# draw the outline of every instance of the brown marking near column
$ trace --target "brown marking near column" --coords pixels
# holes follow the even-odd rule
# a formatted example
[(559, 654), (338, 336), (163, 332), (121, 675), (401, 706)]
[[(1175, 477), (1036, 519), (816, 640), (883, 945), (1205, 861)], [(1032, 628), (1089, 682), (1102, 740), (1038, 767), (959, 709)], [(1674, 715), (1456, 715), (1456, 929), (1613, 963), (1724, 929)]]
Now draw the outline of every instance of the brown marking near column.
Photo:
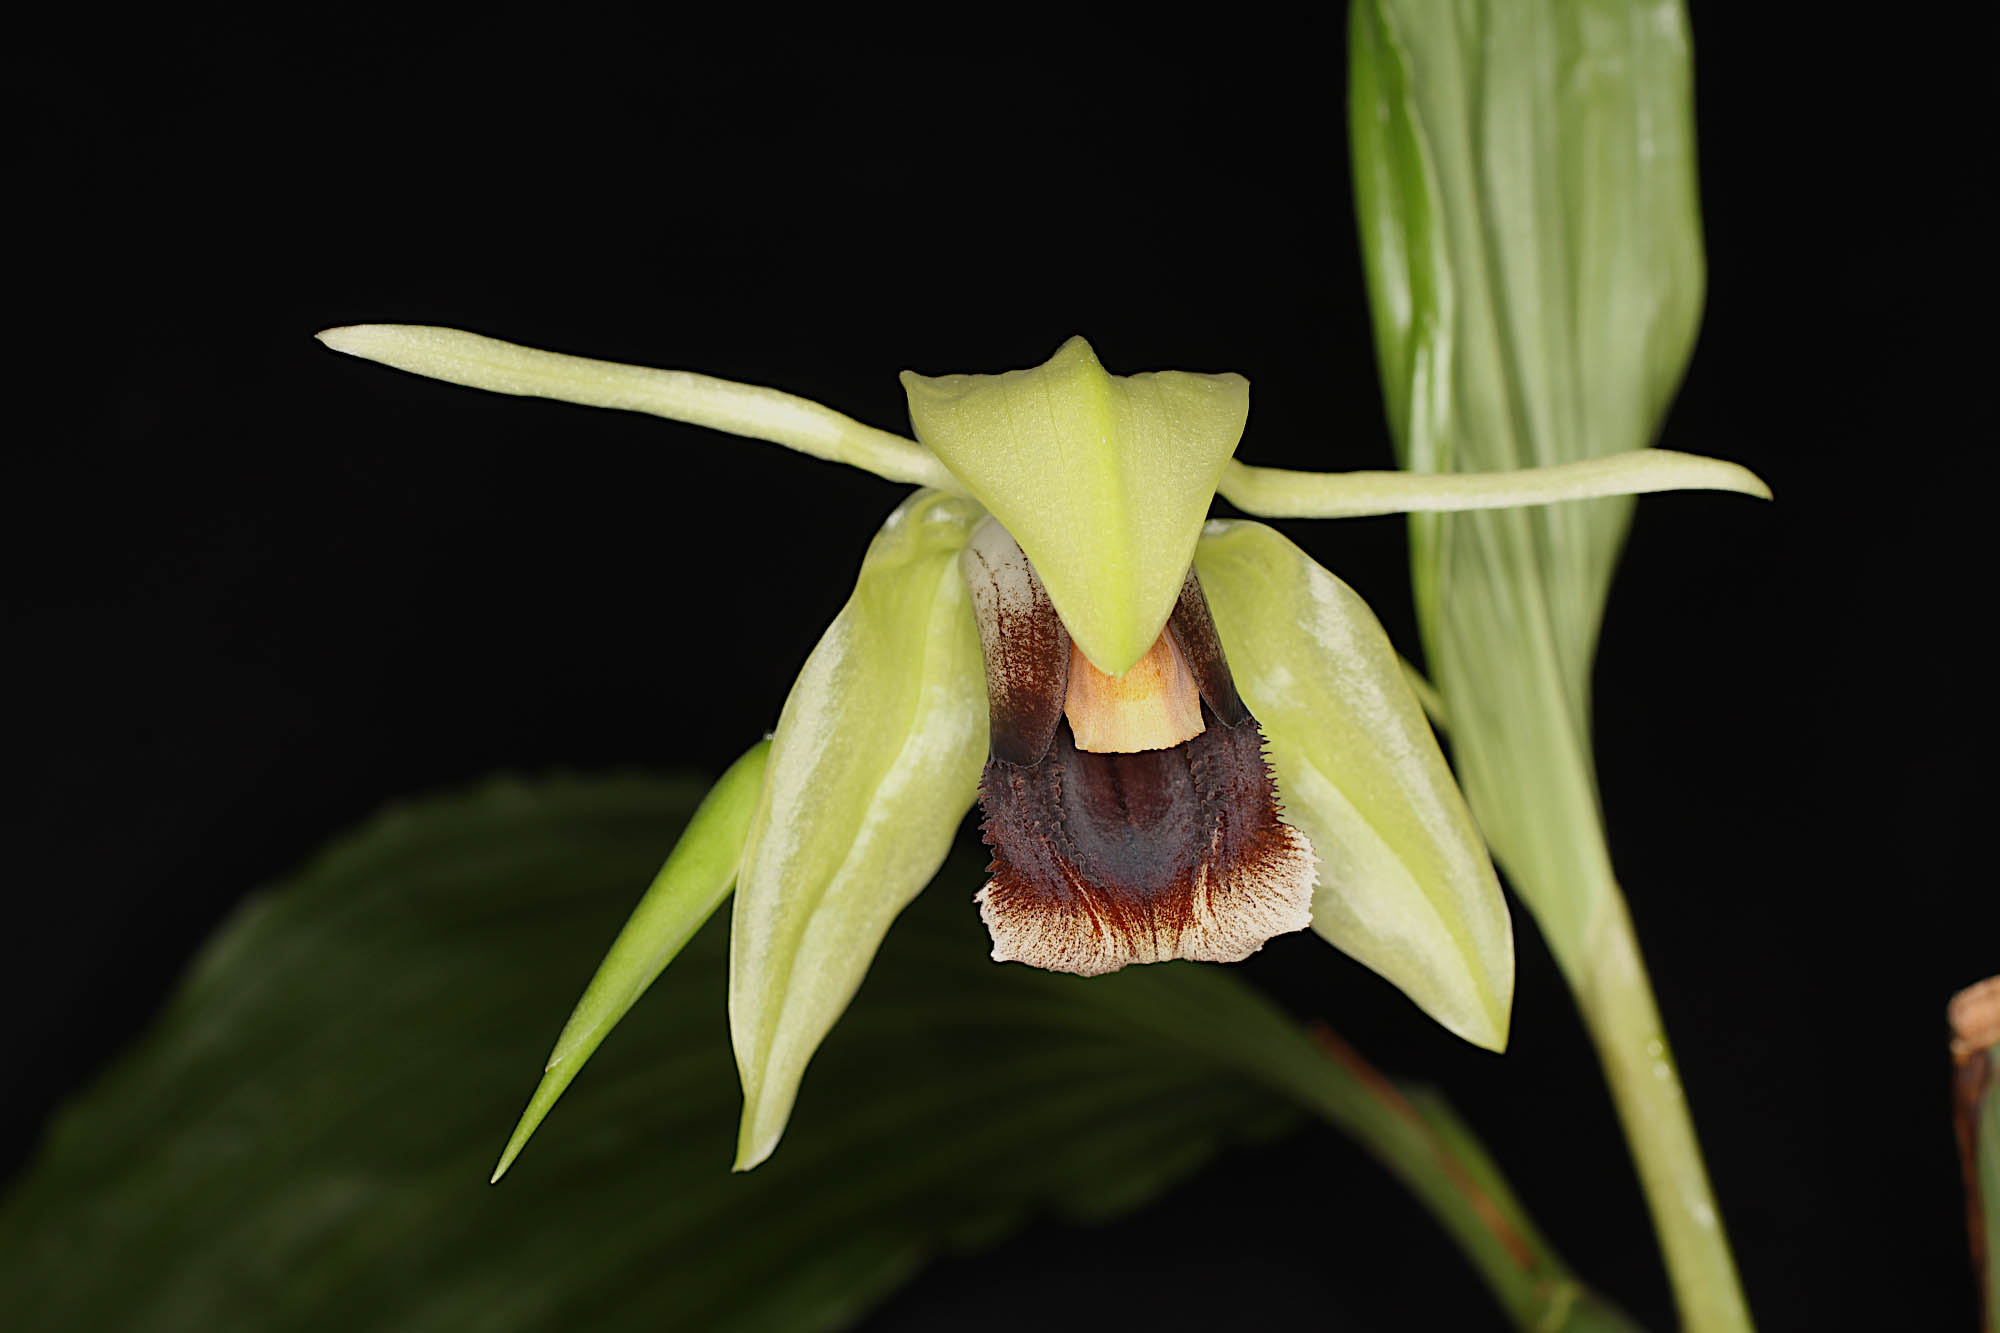
[(1013, 764), (1034, 764), (1047, 753), (1066, 704), (1071, 656), (1071, 638), (1026, 556), (1002, 526), (989, 517), (977, 527), (961, 558), (980, 633), (988, 693), (991, 755)]
[(1203, 700), (1222, 723), (1235, 727), (1251, 716), (1237, 691), (1195, 570), (1190, 568), (1175, 606), (1169, 617), (1167, 628), (1193, 676)]

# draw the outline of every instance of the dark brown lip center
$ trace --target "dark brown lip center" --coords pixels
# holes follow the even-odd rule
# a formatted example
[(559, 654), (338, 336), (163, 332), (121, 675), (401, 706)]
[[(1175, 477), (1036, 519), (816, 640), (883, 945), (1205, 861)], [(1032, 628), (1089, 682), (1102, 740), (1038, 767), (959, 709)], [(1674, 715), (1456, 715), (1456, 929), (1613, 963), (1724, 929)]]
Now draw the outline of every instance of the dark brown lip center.
[(1168, 957), (1239, 961), (1272, 936), (1309, 925), (1315, 863), (1306, 837), (1282, 822), (1260, 728), (1238, 695), (1197, 578), (1191, 569), (1152, 653), (1165, 658), (1126, 690), (1114, 679), (1091, 679), (1078, 715), (1095, 750), (1080, 749), (1069, 713), (1070, 676), (1092, 664), (1072, 664), (1070, 636), (1019, 546), (995, 523), (975, 531), (963, 563), (979, 623), (988, 686), (991, 746), (981, 785), (982, 829), (992, 853), (991, 879), (977, 897), (999, 958), (1090, 976)]
[(1174, 748), (1133, 753), (1094, 753), (1077, 749), (1067, 721), (1059, 725), (1048, 755), (1031, 767), (990, 760), (982, 785), (983, 827), (994, 854), (994, 878), (1024, 877), (1045, 885), (1050, 896), (1063, 901), (1103, 900), (1103, 910), (1118, 912), (1163, 904), (1218, 852), (1226, 856), (1264, 823), (1277, 823), (1260, 733), (1254, 722), (1224, 727), (1204, 705), (1205, 732)]
[(1253, 718), (1227, 726), (1204, 706), (1205, 731), (1174, 748), (1133, 753), (1095, 753), (1078, 750), (1064, 721), (1042, 761), (1025, 767), (990, 758), (982, 782), (983, 833), (993, 856), (981, 904), (1000, 957), (1091, 975), (1134, 963), (1182, 956), (1233, 961), (1254, 951), (1271, 935), (1309, 923), (1313, 860), (1303, 837), (1281, 821), (1259, 729)]

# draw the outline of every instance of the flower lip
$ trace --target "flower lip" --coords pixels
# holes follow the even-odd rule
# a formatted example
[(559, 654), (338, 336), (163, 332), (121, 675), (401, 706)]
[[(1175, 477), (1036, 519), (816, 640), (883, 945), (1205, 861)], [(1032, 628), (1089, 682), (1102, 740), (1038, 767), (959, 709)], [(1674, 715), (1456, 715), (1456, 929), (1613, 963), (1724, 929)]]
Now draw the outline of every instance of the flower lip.
[(1154, 648), (1124, 681), (1101, 674), (1076, 650), (1027, 557), (995, 521), (983, 521), (962, 555), (986, 657), (992, 746), (979, 791), (992, 878), (977, 896), (998, 959), (1091, 976), (1169, 957), (1238, 962), (1275, 935), (1310, 925), (1315, 862), (1307, 837), (1281, 820), (1261, 730), (1237, 693), (1198, 580), (1191, 570)]
[(994, 959), (1089, 976), (1171, 958), (1233, 963), (1247, 957), (1274, 935), (1305, 929), (1311, 922), (1314, 858), (1306, 836), (1280, 820), (1261, 732), (1250, 718), (1232, 728), (1206, 710), (1204, 732), (1171, 749), (1115, 754), (1079, 750), (1067, 722), (1060, 724), (1048, 755), (1031, 767), (990, 759), (981, 783), (982, 828), (992, 853), (991, 878), (976, 897), (992, 938)]

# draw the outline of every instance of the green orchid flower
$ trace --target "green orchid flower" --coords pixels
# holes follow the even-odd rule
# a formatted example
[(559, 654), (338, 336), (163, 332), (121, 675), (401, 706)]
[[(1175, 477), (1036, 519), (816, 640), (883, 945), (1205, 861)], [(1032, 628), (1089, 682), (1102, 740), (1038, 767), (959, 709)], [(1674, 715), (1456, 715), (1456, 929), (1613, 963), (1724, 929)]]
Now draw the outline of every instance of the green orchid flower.
[(1565, 465), (1492, 474), (1298, 473), (1247, 466), (1232, 458), (1248, 417), (1248, 381), (1235, 374), (1109, 374), (1080, 337), (1039, 367), (997, 375), (904, 376), (915, 441), (772, 389), (538, 351), (451, 329), (362, 325), (321, 333), (327, 346), (424, 375), (500, 392), (642, 411), (776, 443), (918, 486), (879, 529), (848, 601), (801, 669), (774, 730), (718, 782), (580, 1000), (495, 1174), (496, 1181), (592, 1050), (734, 887), (729, 1011), (745, 1102), (736, 1167), (752, 1168), (777, 1147), (808, 1061), (854, 995), (893, 919), (936, 873), (966, 811), (978, 801), (994, 864), (977, 901), (999, 959), (1088, 974), (1171, 958), (1235, 962), (1275, 935), (1307, 928), (1384, 977), (1450, 1031), (1493, 1051), (1506, 1043), (1514, 972), (1511, 922), (1492, 864), (1397, 653), (1363, 599), (1274, 530), (1256, 522), (1207, 519), (1215, 495), (1263, 517), (1327, 517), (1500, 507), (1672, 489), (1722, 489), (1769, 497), (1761, 481), (1736, 464), (1652, 449)]

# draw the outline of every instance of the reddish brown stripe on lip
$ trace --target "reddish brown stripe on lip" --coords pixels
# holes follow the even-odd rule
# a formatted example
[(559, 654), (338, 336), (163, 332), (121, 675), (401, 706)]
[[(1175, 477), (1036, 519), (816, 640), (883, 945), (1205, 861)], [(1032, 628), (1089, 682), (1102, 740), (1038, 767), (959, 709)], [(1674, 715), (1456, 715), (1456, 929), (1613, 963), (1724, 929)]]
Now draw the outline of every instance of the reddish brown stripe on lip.
[(1066, 703), (1071, 656), (1071, 638), (1029, 561), (1005, 529), (989, 517), (976, 529), (961, 560), (980, 631), (989, 700), (990, 755), (1014, 764), (1033, 764), (1047, 752)]
[(1095, 976), (1133, 963), (1178, 958), (1238, 962), (1275, 936), (1310, 924), (1313, 857), (1305, 837), (1280, 821), (1260, 730), (1250, 717), (1232, 728), (1209, 713), (1203, 733), (1172, 749), (1125, 753), (1079, 752), (1066, 723), (1058, 726), (1047, 756), (1029, 767), (989, 759), (981, 787), (985, 838), (993, 852), (990, 881), (977, 897), (999, 960), (1016, 960), (1049, 969)]
[(1190, 567), (1175, 606), (1169, 617), (1167, 628), (1193, 676), (1202, 699), (1223, 724), (1234, 727), (1251, 716), (1236, 690), (1197, 575)]

